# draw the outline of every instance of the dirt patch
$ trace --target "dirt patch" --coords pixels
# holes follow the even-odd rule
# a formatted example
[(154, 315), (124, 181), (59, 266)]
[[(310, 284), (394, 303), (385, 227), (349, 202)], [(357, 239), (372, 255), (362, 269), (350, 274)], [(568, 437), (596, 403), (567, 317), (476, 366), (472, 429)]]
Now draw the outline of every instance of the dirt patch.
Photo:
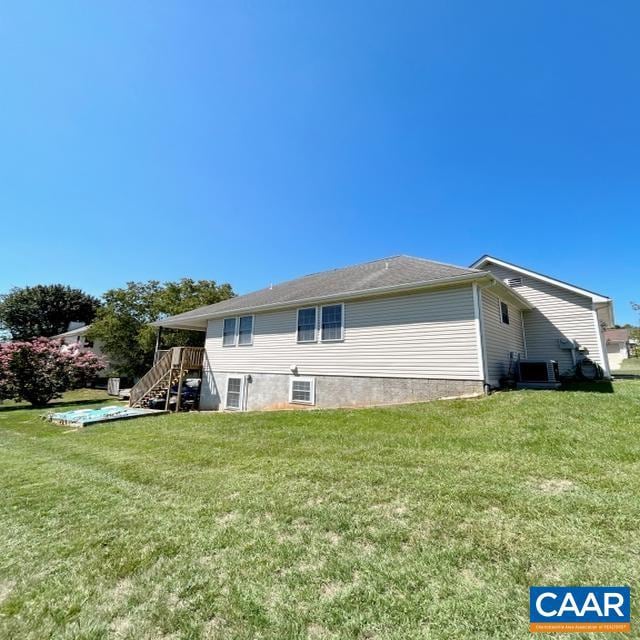
[(215, 616), (206, 622), (204, 626), (202, 634), (202, 638), (208, 640), (212, 640), (223, 637), (224, 629), (226, 625), (226, 621), (222, 617)]
[(330, 544), (334, 546), (338, 545), (341, 541), (343, 537), (339, 534), (335, 532), (330, 532), (326, 534), (326, 538)]
[(15, 582), (9, 581), (4, 582), (0, 582), (0, 604), (2, 604), (9, 596), (13, 590), (15, 586)]
[(370, 508), (388, 518), (402, 518), (409, 513), (409, 509), (405, 504), (398, 502), (394, 502), (390, 503), (385, 503), (372, 505)]
[(559, 495), (571, 491), (576, 488), (575, 482), (565, 479), (548, 479), (538, 483), (536, 488), (543, 493), (550, 495)]
[(342, 583), (334, 582), (330, 582), (325, 584), (322, 588), (321, 594), (323, 599), (333, 599), (342, 591), (343, 587)]
[(228, 512), (218, 517), (217, 520), (218, 524), (225, 525), (232, 522), (238, 518), (238, 513), (234, 512)]
[(129, 617), (118, 617), (111, 623), (110, 628), (112, 634), (114, 638), (122, 638), (127, 636), (133, 627), (133, 623)]
[(117, 606), (125, 602), (133, 591), (133, 584), (130, 578), (123, 578), (116, 584), (110, 592), (108, 600)]
[(473, 569), (466, 567), (460, 572), (460, 576), (463, 583), (470, 587), (474, 589), (480, 589), (485, 587), (486, 585), (485, 581), (480, 578)]
[(332, 637), (330, 633), (326, 628), (319, 624), (313, 623), (307, 627), (307, 638), (310, 640), (321, 640)]

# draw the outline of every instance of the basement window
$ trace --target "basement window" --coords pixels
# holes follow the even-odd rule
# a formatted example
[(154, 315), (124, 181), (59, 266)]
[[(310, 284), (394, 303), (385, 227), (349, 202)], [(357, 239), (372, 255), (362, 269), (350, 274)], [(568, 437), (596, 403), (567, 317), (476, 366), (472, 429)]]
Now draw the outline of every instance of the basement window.
[(307, 404), (311, 405), (315, 404), (315, 380), (312, 378), (305, 378), (295, 377), (290, 379), (290, 395), (289, 399), (290, 403)]
[(502, 324), (508, 325), (510, 324), (509, 309), (508, 304), (500, 300), (500, 315)]
[(243, 379), (240, 377), (229, 377), (227, 380), (227, 386), (225, 402), (225, 408), (229, 410), (240, 410), (242, 407), (242, 395)]

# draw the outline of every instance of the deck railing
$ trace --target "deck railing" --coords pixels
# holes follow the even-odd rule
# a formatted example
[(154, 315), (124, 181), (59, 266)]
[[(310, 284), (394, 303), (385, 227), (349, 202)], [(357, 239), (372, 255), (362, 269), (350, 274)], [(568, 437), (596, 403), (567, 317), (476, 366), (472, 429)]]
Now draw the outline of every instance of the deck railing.
[(202, 368), (204, 356), (204, 347), (181, 347), (182, 351), (181, 368), (184, 370), (194, 370)]

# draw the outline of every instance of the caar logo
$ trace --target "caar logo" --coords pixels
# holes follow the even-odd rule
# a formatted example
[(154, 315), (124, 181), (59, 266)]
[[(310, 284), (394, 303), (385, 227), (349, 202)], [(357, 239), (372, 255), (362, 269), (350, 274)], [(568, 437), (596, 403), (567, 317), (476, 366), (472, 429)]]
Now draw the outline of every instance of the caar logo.
[(530, 587), (530, 632), (570, 632), (574, 631), (591, 632), (619, 632), (630, 631), (630, 587), (609, 587), (600, 586), (596, 587)]

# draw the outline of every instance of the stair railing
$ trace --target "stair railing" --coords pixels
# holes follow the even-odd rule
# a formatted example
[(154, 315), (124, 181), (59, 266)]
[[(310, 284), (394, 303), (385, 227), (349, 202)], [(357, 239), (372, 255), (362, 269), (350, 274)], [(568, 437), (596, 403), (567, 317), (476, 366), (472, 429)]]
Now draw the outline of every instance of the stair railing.
[(132, 407), (137, 405), (140, 401), (170, 373), (172, 368), (172, 361), (173, 349), (168, 349), (156, 363), (138, 382), (131, 390), (129, 404)]
[[(201, 347), (173, 347), (163, 352), (154, 365), (138, 382), (131, 390), (129, 404), (133, 407), (138, 405), (155, 389), (168, 378), (168, 385), (170, 388), (172, 381), (172, 374), (179, 371), (179, 380), (182, 380), (183, 373), (190, 370), (202, 369), (205, 349)], [(167, 394), (167, 406), (168, 406), (170, 390)]]

